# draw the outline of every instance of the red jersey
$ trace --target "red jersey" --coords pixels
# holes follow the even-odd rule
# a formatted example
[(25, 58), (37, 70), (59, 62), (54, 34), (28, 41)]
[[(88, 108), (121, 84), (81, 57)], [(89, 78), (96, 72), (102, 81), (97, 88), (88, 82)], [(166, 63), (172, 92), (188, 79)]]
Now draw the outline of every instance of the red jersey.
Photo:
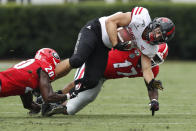
[(3, 97), (17, 95), (21, 95), (33, 90), (39, 87), (39, 70), (42, 70), (46, 72), (51, 80), (53, 80), (55, 77), (55, 68), (50, 65), (49, 63), (38, 60), (32, 59), (28, 59), (30, 60), (23, 61), (15, 65), (11, 68), (10, 68), (5, 71), (0, 72), (1, 89), (0, 93), (0, 97)]
[[(143, 77), (142, 69), (141, 68), (141, 64), (137, 64), (140, 62), (141, 56), (141, 52), (134, 48), (132, 50), (128, 51), (121, 51), (112, 49), (109, 53), (108, 61), (106, 69), (104, 73), (104, 77), (107, 79), (113, 79), (125, 77), (133, 78), (134, 77)], [(156, 77), (159, 71), (159, 66), (156, 66), (152, 68), (152, 69), (154, 76), (155, 77)]]

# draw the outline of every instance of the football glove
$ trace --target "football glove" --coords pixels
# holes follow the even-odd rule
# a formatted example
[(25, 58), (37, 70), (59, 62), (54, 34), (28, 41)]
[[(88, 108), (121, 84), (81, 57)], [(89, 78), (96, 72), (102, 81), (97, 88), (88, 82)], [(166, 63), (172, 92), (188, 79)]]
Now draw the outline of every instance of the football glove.
[(131, 43), (133, 42), (129, 41), (125, 41), (127, 42), (122, 42), (118, 43), (115, 47), (114, 45), (114, 49), (116, 49), (122, 51), (128, 51), (132, 48), (129, 47), (131, 47)]
[(152, 116), (154, 116), (155, 111), (158, 111), (159, 109), (159, 103), (156, 99), (152, 99), (150, 103), (149, 102), (150, 109), (152, 112)]
[(152, 79), (148, 85), (148, 90), (152, 90), (157, 89), (163, 90), (164, 89), (162, 85), (162, 82), (159, 80)]

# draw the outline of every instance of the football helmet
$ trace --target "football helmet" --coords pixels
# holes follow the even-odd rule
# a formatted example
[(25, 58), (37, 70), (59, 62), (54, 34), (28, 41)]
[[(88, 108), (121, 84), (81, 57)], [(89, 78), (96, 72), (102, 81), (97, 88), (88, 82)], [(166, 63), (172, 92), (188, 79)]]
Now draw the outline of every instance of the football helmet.
[(162, 64), (166, 58), (168, 54), (168, 45), (165, 43), (158, 45), (159, 48), (158, 51), (155, 56), (151, 59), (152, 67), (154, 67), (154, 66)]
[(60, 58), (56, 51), (52, 49), (48, 48), (43, 48), (39, 50), (38, 50), (34, 58), (40, 60), (40, 61), (44, 61), (50, 63), (54, 68), (59, 62), (60, 64)]
[[(152, 45), (156, 45), (169, 42), (174, 36), (175, 34), (175, 26), (173, 22), (169, 18), (163, 17), (158, 17), (154, 19), (147, 27), (146, 39), (148, 43), (150, 43)], [(160, 31), (162, 35), (160, 39), (157, 40), (156, 35), (155, 28), (156, 30), (159, 26), (160, 30)]]

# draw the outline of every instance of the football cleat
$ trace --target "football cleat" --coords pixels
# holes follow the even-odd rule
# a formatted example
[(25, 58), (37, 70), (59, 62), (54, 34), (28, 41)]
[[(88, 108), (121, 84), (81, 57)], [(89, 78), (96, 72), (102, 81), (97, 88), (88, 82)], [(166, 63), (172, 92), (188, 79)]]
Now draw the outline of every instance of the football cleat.
[(66, 110), (67, 109), (66, 106), (55, 104), (42, 104), (42, 116), (49, 117), (55, 114), (64, 114), (64, 113)]

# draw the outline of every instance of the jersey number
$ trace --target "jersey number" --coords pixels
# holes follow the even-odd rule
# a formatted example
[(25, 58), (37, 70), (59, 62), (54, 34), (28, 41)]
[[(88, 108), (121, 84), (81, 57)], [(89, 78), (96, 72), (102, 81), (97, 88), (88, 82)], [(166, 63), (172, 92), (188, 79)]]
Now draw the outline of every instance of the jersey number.
[(20, 69), (24, 68), (32, 64), (35, 60), (36, 59), (28, 59), (30, 60), (23, 61), (13, 66), (15, 67), (12, 68)]
[[(117, 75), (122, 75), (128, 77), (128, 76), (137, 75), (138, 74), (135, 68), (132, 66), (130, 72), (129, 73), (121, 72), (117, 71)], [(125, 62), (123, 63), (114, 63), (113, 66), (115, 68), (120, 68), (125, 67), (126, 68), (132, 65), (133, 64), (129, 61), (125, 60)]]
[(54, 75), (54, 71), (52, 71), (52, 66), (49, 66), (49, 68), (45, 68), (45, 71), (48, 73), (49, 77), (55, 76)]

